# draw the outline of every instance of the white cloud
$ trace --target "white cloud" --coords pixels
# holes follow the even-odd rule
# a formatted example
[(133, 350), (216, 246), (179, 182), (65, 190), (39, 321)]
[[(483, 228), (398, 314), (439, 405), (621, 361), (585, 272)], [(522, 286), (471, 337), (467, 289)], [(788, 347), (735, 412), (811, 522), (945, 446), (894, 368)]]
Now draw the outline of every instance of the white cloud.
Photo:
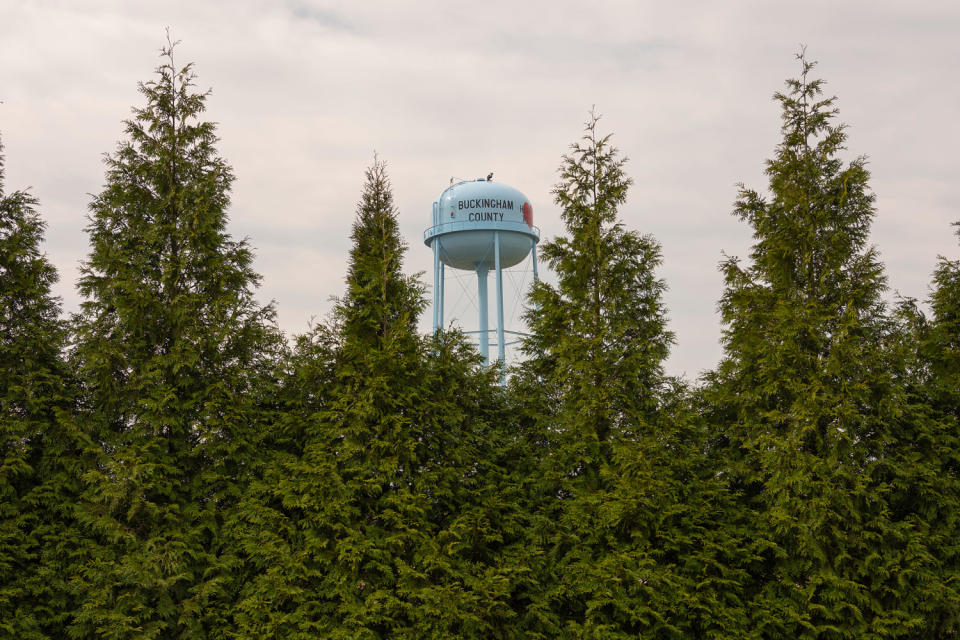
[(264, 300), (276, 298), (283, 328), (302, 332), (311, 316), (322, 317), (342, 290), (349, 231), (365, 168), (375, 149), (389, 163), (403, 231), (409, 239), (408, 270), (429, 271), (431, 256), (420, 240), (434, 199), (452, 176), (477, 177), (489, 172), (524, 191), (535, 204), (537, 221), (547, 237), (562, 231), (550, 194), (560, 156), (578, 136), (589, 106), (596, 104), (617, 145), (628, 155), (635, 185), (623, 213), (627, 226), (654, 234), (663, 245), (670, 314), (679, 341), (669, 366), (692, 375), (713, 365), (721, 353), (715, 306), (723, 285), (716, 267), (723, 252), (746, 256), (750, 230), (729, 215), (737, 181), (763, 189), (763, 163), (779, 139), (778, 108), (769, 98), (797, 68), (791, 56), (805, 42), (831, 92), (838, 94), (842, 120), (850, 124), (850, 155), (869, 154), (878, 211), (873, 237), (887, 263), (891, 287), (923, 299), (937, 254), (958, 255), (948, 223), (959, 218), (953, 196), (959, 176), (952, 150), (960, 145), (960, 88), (952, 81), (960, 54), (960, 9), (953, 3), (844, 2), (787, 3), (537, 2), (210, 2), (36, 1), (0, 0), (0, 128), (6, 147), (8, 188), (32, 185), (49, 225), (47, 250), (63, 276), (58, 291), (73, 309), (77, 264), (88, 252), (83, 230), (87, 203), (103, 182), (102, 153), (113, 151), (131, 106), (141, 103), (135, 83), (149, 79), (167, 25), (181, 42), (178, 57), (195, 62), (200, 87), (213, 87), (208, 116), (220, 123), (221, 151), (236, 171), (231, 230), (256, 246)]

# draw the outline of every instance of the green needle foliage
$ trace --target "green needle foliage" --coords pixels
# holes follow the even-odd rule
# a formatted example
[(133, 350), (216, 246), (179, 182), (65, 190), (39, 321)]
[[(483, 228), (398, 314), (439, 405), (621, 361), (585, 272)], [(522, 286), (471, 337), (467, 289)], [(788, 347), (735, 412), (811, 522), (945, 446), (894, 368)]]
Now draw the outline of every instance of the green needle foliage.
[(424, 426), (417, 421), (422, 354), (415, 321), (424, 306), (422, 285), (401, 271), (405, 246), (400, 236), (385, 166), (377, 161), (369, 170), (353, 228), (347, 291), (335, 310), (339, 325), (335, 381), (326, 406), (311, 430), (303, 455), (288, 471), (298, 484), (291, 486), (295, 494), (284, 499), (303, 501), (307, 522), (320, 524), (298, 550), (305, 568), (320, 559), (322, 575), (315, 584), (315, 601), (304, 605), (319, 608), (324, 618), (303, 620), (319, 626), (314, 631), (328, 637), (373, 638), (409, 635), (415, 612), (409, 593), (421, 581), (411, 551), (419, 547), (428, 533), (422, 525), (429, 503), (418, 482), (421, 463), (419, 437)]
[[(679, 564), (693, 548), (698, 529), (712, 507), (693, 480), (702, 461), (696, 422), (684, 399), (685, 391), (666, 377), (662, 366), (673, 338), (667, 328), (662, 296), (666, 285), (654, 275), (662, 257), (654, 239), (623, 228), (617, 217), (632, 180), (624, 172), (625, 159), (597, 129), (598, 117), (592, 113), (581, 139), (563, 159), (555, 195), (568, 235), (543, 244), (540, 254), (557, 275), (558, 283), (535, 285), (527, 318), (532, 336), (523, 344), (528, 359), (514, 383), (513, 393), (522, 399), (520, 413), (536, 424), (534, 448), (543, 460), (533, 514), (531, 549), (542, 548), (542, 556), (533, 558), (539, 573), (529, 583), (526, 606), (538, 613), (531, 632), (543, 637), (672, 637), (683, 633), (684, 619), (697, 616), (679, 612), (703, 598), (690, 590)], [(691, 557), (690, 572), (703, 573)], [(707, 585), (711, 580), (700, 574), (697, 581)]]
[(368, 170), (354, 225), (346, 294), (337, 305), (331, 322), (300, 339), (294, 358), (283, 430), (290, 440), (278, 448), (262, 482), (254, 486), (247, 511), (252, 534), (246, 546), (249, 562), (260, 571), (244, 591), (239, 617), (244, 637), (328, 638), (440, 638), (484, 636), (491, 626), (486, 614), (504, 609), (504, 582), (486, 573), (499, 540), (487, 515), (502, 507), (494, 495), (485, 502), (481, 476), (490, 466), (482, 451), (489, 428), (488, 416), (498, 408), (493, 375), (479, 370), (477, 356), (455, 334), (428, 341), (418, 334), (417, 320), (424, 307), (424, 290), (418, 279), (401, 272), (405, 245), (401, 238), (385, 165), (377, 160)]
[(61, 355), (66, 341), (66, 330), (60, 319), (60, 303), (50, 292), (58, 275), (41, 250), (45, 224), (35, 209), (38, 201), (26, 191), (4, 192), (4, 161), (0, 144), (0, 636), (25, 639), (62, 637), (64, 616), (69, 607), (63, 576), (61, 551), (70, 545), (69, 511), (77, 492), (76, 449), (69, 414), (71, 409), (70, 376)]
[(216, 150), (215, 124), (199, 120), (208, 94), (195, 91), (191, 65), (176, 68), (170, 43), (152, 81), (139, 85), (146, 102), (126, 123), (126, 137), (107, 159), (106, 185), (90, 206), (90, 254), (83, 266), (80, 290), (86, 298), (77, 321), (76, 362), (87, 392), (83, 421), (97, 447), (95, 463), (85, 473), (86, 488), (77, 514), (92, 539), (73, 586), (83, 599), (72, 629), (74, 637), (121, 638), (225, 637), (235, 552), (222, 530), (255, 463), (264, 423), (259, 398), (269, 393), (274, 357), (279, 347), (272, 306), (262, 307), (253, 298), (258, 279), (247, 242), (233, 240), (226, 231), (232, 171)]
[(952, 387), (945, 364), (950, 358), (950, 347), (944, 342), (937, 316), (939, 310), (935, 304), (933, 322), (923, 316), (913, 300), (902, 300), (899, 306), (897, 331), (892, 334), (890, 368), (903, 383), (906, 391), (898, 401), (895, 437), (890, 438), (885, 457), (878, 462), (875, 476), (884, 488), (892, 519), (908, 527), (907, 552), (913, 556), (896, 577), (902, 588), (887, 590), (886, 598), (920, 621), (918, 627), (912, 631), (912, 637), (946, 638), (957, 635), (960, 606), (960, 585), (957, 580), (960, 539), (958, 504), (960, 485), (958, 481), (958, 436), (956, 418), (956, 387)]
[(715, 424), (729, 444), (731, 487), (742, 499), (741, 516), (751, 518), (750, 581), (744, 590), (750, 613), (748, 638), (876, 638), (914, 635), (923, 620), (903, 600), (928, 557), (910, 523), (897, 518), (888, 505), (889, 468), (896, 455), (898, 431), (904, 405), (903, 368), (893, 357), (897, 331), (880, 298), (886, 286), (882, 267), (867, 240), (875, 203), (863, 157), (846, 164), (839, 156), (847, 136), (843, 125), (835, 124), (834, 98), (822, 98), (822, 81), (809, 78), (814, 65), (800, 53), (801, 77), (787, 82), (788, 91), (774, 96), (781, 106), (783, 139), (767, 166), (769, 197), (741, 186), (734, 214), (752, 226), (754, 239), (749, 266), (731, 257), (721, 266), (727, 283), (720, 305), (724, 325), (725, 358), (708, 380), (707, 396), (716, 408)]
[(909, 470), (899, 484), (898, 509), (913, 522), (936, 560), (935, 573), (923, 577), (915, 591), (916, 607), (925, 615), (925, 636), (941, 638), (953, 637), (960, 633), (960, 498), (960, 261), (941, 257), (935, 273), (931, 300), (933, 316), (929, 322), (921, 324), (919, 347), (914, 370), (919, 373), (910, 431), (901, 438), (904, 461), (900, 468)]
[(287, 373), (281, 386), (279, 419), (272, 430), (274, 437), (261, 452), (262, 466), (246, 488), (236, 513), (235, 540), (242, 554), (240, 591), (234, 612), (236, 638), (295, 638), (314, 637), (315, 630), (325, 623), (326, 613), (317, 606), (319, 580), (326, 569), (312, 546), (325, 544), (313, 534), (323, 527), (323, 516), (318, 511), (316, 493), (325, 481), (313, 475), (309, 463), (304, 462), (305, 450), (316, 437), (317, 424), (328, 403), (336, 372), (334, 366), (338, 340), (335, 325), (320, 325), (298, 338), (287, 363)]
[(557, 273), (558, 285), (539, 283), (533, 288), (527, 320), (531, 335), (524, 344), (528, 370), (544, 387), (549, 410), (563, 428), (555, 435), (556, 478), (559, 491), (569, 493), (568, 481), (599, 487), (601, 467), (609, 461), (614, 443), (635, 437), (642, 424), (656, 417), (664, 377), (662, 365), (673, 338), (667, 326), (661, 297), (666, 285), (653, 272), (661, 260), (659, 247), (652, 237), (625, 230), (617, 217), (632, 181), (622, 169), (626, 161), (610, 143), (610, 136), (597, 135), (598, 116), (591, 114), (581, 141), (571, 146), (571, 154), (564, 156), (554, 194), (568, 235), (541, 244), (540, 257)]
[[(960, 423), (960, 260), (952, 260), (941, 258), (934, 275), (934, 284), (931, 302), (935, 334), (933, 338), (940, 352), (935, 365), (935, 373), (938, 383), (939, 391), (944, 397), (938, 399), (944, 410), (955, 422)], [(960, 222), (956, 223), (958, 237), (960, 237)]]
[[(933, 313), (932, 324), (927, 347), (931, 364), (932, 402), (934, 409), (948, 424), (948, 431), (960, 434), (960, 261), (941, 258), (934, 274), (933, 292), (930, 300)], [(954, 458), (946, 471), (955, 476), (959, 469)], [(960, 221), (954, 225), (960, 238)], [(952, 452), (960, 451), (959, 447), (951, 446)]]

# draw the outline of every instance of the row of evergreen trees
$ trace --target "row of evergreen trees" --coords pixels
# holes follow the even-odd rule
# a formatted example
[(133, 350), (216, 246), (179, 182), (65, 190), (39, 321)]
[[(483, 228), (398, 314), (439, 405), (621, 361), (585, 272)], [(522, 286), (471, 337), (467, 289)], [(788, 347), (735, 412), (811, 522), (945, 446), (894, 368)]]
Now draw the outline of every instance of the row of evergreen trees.
[(911, 300), (885, 305), (883, 267), (867, 239), (875, 207), (864, 159), (842, 162), (845, 133), (808, 60), (781, 95), (783, 139), (767, 164), (768, 194), (741, 187), (734, 212), (755, 234), (750, 260), (725, 259), (722, 298), (724, 359), (694, 387), (664, 374), (670, 343), (656, 240), (624, 228), (617, 216), (631, 185), (623, 159), (591, 114), (582, 137), (563, 158), (554, 194), (567, 234), (541, 245), (557, 283), (534, 285), (526, 318), (531, 334), (505, 391), (456, 331), (424, 338), (416, 327), (425, 303), (424, 284), (401, 269), (404, 253), (385, 165), (375, 159), (358, 203), (345, 291), (330, 319), (290, 344), (275, 326), (273, 307), (258, 304), (250, 247), (226, 233), (232, 172), (217, 151), (214, 125), (201, 119), (207, 94), (196, 91), (191, 66), (176, 67), (170, 46), (153, 80), (139, 86), (146, 104), (127, 121), (125, 138), (107, 159), (106, 185), (90, 204), (90, 250), (79, 285), (85, 300), (78, 314), (65, 319), (50, 289), (57, 273), (40, 251), (44, 225), (28, 192), (0, 191), (0, 636), (26, 640), (56, 638), (955, 638), (960, 630), (960, 442), (960, 261), (941, 260), (934, 277), (929, 318)]

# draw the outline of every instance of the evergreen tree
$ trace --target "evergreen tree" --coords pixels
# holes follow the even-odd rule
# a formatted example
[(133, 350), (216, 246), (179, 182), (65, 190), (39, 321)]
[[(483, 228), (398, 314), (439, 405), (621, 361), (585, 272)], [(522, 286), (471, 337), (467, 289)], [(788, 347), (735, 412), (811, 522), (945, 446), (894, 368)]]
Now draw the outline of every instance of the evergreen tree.
[(462, 503), (480, 492), (485, 461), (480, 453), (490, 413), (496, 409), (492, 374), (480, 370), (477, 356), (455, 335), (427, 341), (417, 333), (417, 319), (424, 306), (423, 287), (417, 278), (402, 274), (404, 247), (384, 163), (377, 161), (369, 168), (354, 224), (346, 294), (338, 303), (331, 322), (300, 338), (292, 365), (283, 430), (290, 440), (277, 450), (262, 482), (254, 486), (247, 511), (250, 533), (246, 546), (249, 562), (260, 571), (245, 591), (238, 614), (245, 637), (418, 638), (480, 637), (490, 626), (486, 612), (504, 608), (504, 594), (496, 579), (483, 576), (495, 544), (482, 506), (465, 514)]
[[(951, 260), (942, 257), (934, 274), (933, 292), (930, 300), (933, 313), (932, 324), (927, 346), (929, 359), (932, 363), (932, 401), (936, 410), (948, 424), (947, 430), (956, 434), (960, 431), (960, 260)], [(957, 461), (953, 460), (948, 471), (955, 476), (958, 470)], [(954, 225), (960, 238), (960, 221)], [(960, 451), (960, 447), (950, 446), (947, 450)]]
[(265, 424), (258, 398), (268, 395), (274, 356), (280, 345), (271, 307), (261, 307), (253, 297), (259, 278), (252, 268), (252, 255), (246, 241), (233, 241), (226, 230), (232, 171), (216, 150), (215, 124), (200, 120), (208, 94), (195, 92), (192, 66), (175, 67), (172, 44), (167, 44), (154, 79), (138, 86), (146, 101), (126, 123), (126, 137), (106, 160), (108, 182), (90, 205), (90, 254), (83, 266), (80, 290), (86, 298), (77, 321), (76, 361), (85, 386), (86, 408), (82, 416), (97, 447), (96, 462), (85, 473), (86, 488), (77, 516), (93, 538), (73, 586), (83, 599), (71, 631), (75, 637), (124, 638), (179, 638), (226, 637), (235, 559), (223, 527), (254, 464)]
[(423, 286), (401, 272), (405, 245), (399, 234), (395, 208), (384, 164), (376, 161), (367, 171), (367, 179), (354, 222), (346, 293), (335, 310), (340, 326), (336, 378), (329, 401), (291, 474), (302, 484), (293, 490), (304, 491), (320, 500), (312, 506), (324, 527), (303, 540), (304, 565), (312, 558), (324, 561), (315, 596), (324, 618), (314, 621), (323, 636), (350, 638), (412, 635), (413, 605), (408, 594), (418, 580), (409, 550), (419, 547), (427, 532), (423, 526), (429, 499), (416, 485), (421, 465), (418, 416), (422, 352), (416, 322), (424, 306)]
[[(958, 308), (960, 304), (957, 300), (960, 289), (960, 261), (941, 258), (935, 274), (935, 288), (932, 302), (935, 316), (944, 333), (943, 339), (948, 343), (953, 359), (958, 348), (951, 340), (960, 335), (960, 312)], [(960, 238), (960, 222), (955, 222), (956, 234)]]
[(557, 273), (558, 285), (539, 283), (533, 288), (527, 320), (531, 334), (522, 347), (529, 360), (525, 366), (547, 390), (554, 418), (563, 426), (556, 437), (562, 440), (551, 454), (558, 457), (556, 482), (565, 483), (564, 478), (577, 478), (577, 482), (597, 487), (601, 466), (609, 460), (614, 442), (635, 437), (640, 424), (656, 417), (664, 377), (662, 365), (674, 336), (666, 329), (665, 313), (661, 298), (666, 285), (654, 275), (661, 260), (659, 247), (652, 237), (625, 230), (617, 217), (632, 181), (623, 170), (626, 161), (610, 143), (610, 136), (599, 136), (596, 129), (599, 117), (592, 113), (581, 141), (571, 146), (571, 154), (564, 156), (554, 194), (568, 235), (541, 244), (540, 254), (544, 262)]
[(783, 139), (767, 166), (769, 197), (741, 186), (734, 213), (752, 226), (754, 239), (749, 266), (729, 257), (722, 265), (726, 286), (720, 305), (724, 329), (725, 358), (708, 380), (707, 396), (714, 409), (711, 419), (729, 448), (730, 487), (740, 496), (752, 541), (748, 565), (752, 580), (743, 587), (751, 615), (748, 638), (874, 638), (916, 634), (921, 617), (905, 605), (904, 595), (929, 557), (909, 524), (891, 512), (888, 499), (889, 479), (905, 397), (902, 363), (895, 361), (897, 330), (880, 299), (886, 283), (874, 249), (868, 246), (868, 234), (874, 210), (864, 158), (845, 163), (840, 157), (846, 138), (845, 127), (835, 123), (835, 98), (822, 98), (822, 81), (808, 77), (814, 65), (800, 53), (801, 77), (787, 81), (788, 92), (774, 95), (782, 107)]
[(69, 377), (61, 356), (67, 334), (60, 318), (60, 302), (50, 292), (58, 274), (40, 250), (45, 224), (35, 209), (38, 201), (26, 191), (4, 192), (4, 163), (0, 144), (0, 635), (24, 639), (62, 637), (67, 599), (59, 550), (70, 544), (68, 506), (76, 495), (77, 477), (73, 470), (77, 452), (69, 418), (71, 406)]
[(523, 346), (528, 359), (512, 390), (523, 402), (543, 459), (530, 546), (542, 545), (542, 555), (535, 555), (537, 573), (524, 588), (525, 606), (536, 614), (527, 621), (538, 637), (668, 637), (682, 633), (682, 626), (700, 625), (702, 638), (709, 636), (695, 611), (680, 612), (686, 607), (705, 609), (710, 596), (694, 594), (683, 572), (696, 573), (702, 586), (713, 582), (694, 561), (696, 539), (710, 513), (710, 475), (704, 473), (699, 431), (682, 388), (666, 377), (662, 366), (673, 338), (667, 327), (662, 295), (666, 285), (654, 275), (661, 259), (655, 239), (624, 229), (617, 216), (631, 182), (624, 172), (625, 159), (597, 129), (598, 117), (592, 113), (582, 138), (563, 159), (555, 195), (568, 235), (543, 244), (540, 254), (557, 275), (557, 285), (536, 284), (527, 318), (531, 334)]
[(891, 507), (897, 517), (909, 523), (931, 556), (931, 562), (924, 572), (913, 578), (907, 601), (923, 618), (922, 636), (934, 638), (954, 637), (960, 632), (960, 467), (960, 261), (941, 258), (935, 272), (931, 298), (932, 318), (925, 319), (910, 300), (901, 305), (902, 326), (899, 356), (908, 375), (910, 393), (903, 407), (903, 417), (894, 459), (888, 472), (891, 486)]
[(932, 322), (923, 316), (912, 299), (901, 300), (895, 317), (898, 322), (889, 342), (891, 369), (906, 389), (897, 403), (896, 430), (888, 439), (884, 458), (878, 461), (875, 477), (884, 486), (892, 520), (909, 526), (908, 551), (914, 555), (912, 566), (907, 566), (898, 577), (902, 589), (888, 592), (887, 598), (919, 620), (912, 637), (947, 638), (957, 634), (960, 588), (957, 583), (960, 538), (958, 509), (960, 496), (958, 477), (958, 439), (954, 403), (952, 409), (948, 399), (956, 390), (943, 385), (945, 370), (940, 368), (949, 358), (949, 347), (945, 348), (935, 315)]
[(335, 361), (338, 337), (335, 325), (320, 324), (306, 334), (297, 337), (288, 361), (279, 396), (280, 412), (271, 441), (263, 452), (264, 463), (245, 490), (236, 514), (235, 538), (242, 554), (242, 585), (234, 612), (237, 638), (309, 638), (326, 614), (309, 605), (318, 599), (317, 586), (324, 566), (313, 558), (305, 557), (304, 548), (324, 523), (313, 510), (315, 485), (324, 481), (309, 477), (310, 466), (300, 463), (320, 415), (325, 410), (336, 374)]

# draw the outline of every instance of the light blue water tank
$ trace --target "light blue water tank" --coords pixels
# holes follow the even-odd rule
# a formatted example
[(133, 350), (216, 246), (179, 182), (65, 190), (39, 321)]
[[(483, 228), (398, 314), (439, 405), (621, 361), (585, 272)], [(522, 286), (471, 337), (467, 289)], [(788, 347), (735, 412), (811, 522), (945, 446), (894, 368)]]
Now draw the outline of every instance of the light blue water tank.
[(507, 268), (520, 263), (528, 256), (534, 244), (539, 241), (539, 229), (533, 225), (533, 208), (528, 198), (517, 189), (501, 183), (480, 179), (475, 181), (465, 181), (449, 186), (433, 204), (432, 226), (424, 232), (424, 243), (431, 248), (438, 242), (439, 258), (446, 265), (461, 270), (494, 269), (495, 251), (494, 231), (500, 233), (500, 268)]

